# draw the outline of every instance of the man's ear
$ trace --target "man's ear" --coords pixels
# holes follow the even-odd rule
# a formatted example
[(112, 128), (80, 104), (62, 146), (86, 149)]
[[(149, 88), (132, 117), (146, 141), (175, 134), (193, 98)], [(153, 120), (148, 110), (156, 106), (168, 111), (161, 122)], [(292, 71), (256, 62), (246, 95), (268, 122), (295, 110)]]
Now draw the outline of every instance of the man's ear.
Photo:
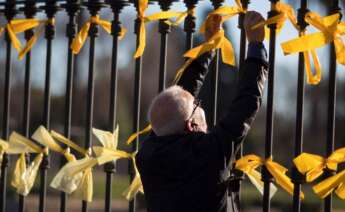
[(185, 130), (188, 132), (193, 132), (194, 131), (193, 124), (191, 120), (187, 120), (186, 123)]

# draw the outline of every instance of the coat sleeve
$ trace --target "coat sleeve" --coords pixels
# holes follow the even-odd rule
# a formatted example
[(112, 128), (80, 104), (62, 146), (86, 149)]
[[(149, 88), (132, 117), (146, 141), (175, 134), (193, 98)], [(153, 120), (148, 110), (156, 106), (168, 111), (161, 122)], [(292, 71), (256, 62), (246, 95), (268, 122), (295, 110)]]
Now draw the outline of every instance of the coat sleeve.
[(186, 90), (190, 92), (194, 97), (198, 96), (198, 95), (208, 72), (209, 66), (214, 57), (215, 53), (213, 51), (205, 53), (196, 59), (186, 68), (177, 84), (178, 85), (182, 87)]
[(225, 156), (230, 156), (232, 149), (232, 142), (239, 143), (245, 138), (256, 115), (261, 105), (264, 91), (264, 86), (267, 76), (267, 64), (265, 60), (259, 57), (251, 56), (248, 51), (248, 56), (240, 72), (240, 77), (238, 82), (236, 95), (227, 111), (227, 115), (218, 122), (214, 129), (211, 130), (210, 134), (219, 142), (222, 151)]

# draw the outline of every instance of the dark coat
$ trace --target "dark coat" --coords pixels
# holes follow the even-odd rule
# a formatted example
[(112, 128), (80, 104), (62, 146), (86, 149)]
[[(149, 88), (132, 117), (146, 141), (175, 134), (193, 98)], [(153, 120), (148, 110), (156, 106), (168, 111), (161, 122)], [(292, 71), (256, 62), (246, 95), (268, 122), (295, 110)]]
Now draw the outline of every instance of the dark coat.
[[(227, 163), (233, 150), (233, 144), (239, 144), (247, 134), (251, 124), (261, 104), (265, 80), (267, 76), (266, 63), (262, 60), (254, 58), (248, 58), (240, 71), (240, 77), (236, 95), (226, 115), (219, 122), (216, 126), (207, 133), (189, 133), (166, 136), (156, 136), (152, 133), (147, 140), (144, 141), (136, 157), (137, 164), (141, 177), (144, 189), (148, 212), (221, 212), (230, 211), (227, 207), (227, 196), (226, 187), (222, 184)], [(183, 87), (196, 97), (201, 87), (209, 65), (212, 58), (211, 54), (205, 54), (191, 64), (185, 72), (179, 83)]]

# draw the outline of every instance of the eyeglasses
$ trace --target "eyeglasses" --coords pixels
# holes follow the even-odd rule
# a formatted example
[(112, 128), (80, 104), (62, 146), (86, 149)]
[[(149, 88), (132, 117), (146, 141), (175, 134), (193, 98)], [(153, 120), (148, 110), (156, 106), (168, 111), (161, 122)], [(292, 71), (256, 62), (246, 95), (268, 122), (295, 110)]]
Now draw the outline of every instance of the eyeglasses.
[(201, 103), (201, 100), (196, 98), (195, 98), (193, 103), (194, 105), (194, 107), (191, 114), (187, 120), (191, 119), (193, 116), (197, 108), (200, 107)]

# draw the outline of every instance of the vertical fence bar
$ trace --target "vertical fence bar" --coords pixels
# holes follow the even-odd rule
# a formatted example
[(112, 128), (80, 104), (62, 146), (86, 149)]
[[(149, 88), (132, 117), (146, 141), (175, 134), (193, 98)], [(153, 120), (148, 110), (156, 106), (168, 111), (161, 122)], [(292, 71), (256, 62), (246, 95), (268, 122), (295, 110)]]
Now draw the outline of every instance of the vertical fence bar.
[[(266, 160), (272, 156), (273, 136), (273, 123), (274, 111), (273, 107), (274, 99), (274, 82), (275, 60), (276, 38), (276, 24), (269, 25), (270, 30), (269, 51), (268, 87), (267, 103), (266, 122), (266, 131), (265, 154)], [(273, 180), (271, 175), (264, 166), (262, 169), (262, 177), (264, 184), (263, 207), (263, 211), (266, 212), (270, 211), (270, 184)], [(277, 0), (271, 0), (271, 11), (268, 12), (268, 18), (272, 17), (278, 14), (275, 8), (275, 3), (276, 5)]]
[[(133, 115), (133, 121), (132, 132), (137, 132), (139, 131), (140, 123), (140, 115), (141, 93), (141, 81), (142, 75), (141, 77), (142, 67), (142, 57), (139, 57), (135, 59), (135, 69), (134, 90)], [(135, 22), (135, 29), (134, 29), (136, 36), (136, 49), (139, 45), (140, 39), (139, 40), (140, 34), (140, 28), (141, 20), (138, 16)], [(130, 201), (129, 202), (129, 212), (135, 212), (136, 210), (136, 197), (135, 197)], [(139, 144), (139, 139), (138, 136), (134, 142), (133, 141), (132, 148), (132, 152), (136, 152), (138, 150)], [(134, 178), (134, 167), (130, 163), (128, 168), (129, 168), (130, 180), (131, 182)], [(134, 0), (134, 4), (136, 8), (138, 15), (139, 13), (139, 0)]]
[[(50, 120), (51, 98), (51, 72), (52, 50), (52, 42), (54, 38), (55, 32), (55, 26), (52, 22), (47, 23), (45, 29), (45, 37), (47, 41), (46, 62), (46, 75), (45, 79), (44, 98), (44, 104), (43, 123), (49, 131), (50, 127)], [(48, 155), (44, 155), (40, 168), (40, 177), (39, 200), (39, 212), (44, 212), (46, 209), (47, 181), (47, 171), (50, 167), (50, 163)], [(50, 20), (53, 20), (58, 9), (57, 5), (55, 0), (47, 0), (44, 6), (42, 7), (45, 11), (47, 18)]]
[[(11, 57), (12, 50), (11, 41), (8, 33), (6, 29), (5, 40), (6, 38), (6, 57), (5, 76), (4, 93), (4, 97), (3, 104), (4, 102), (3, 113), (3, 125), (2, 138), (7, 141), (9, 134), (10, 105), (11, 99), (11, 74), (12, 70)], [(1, 188), (0, 195), (0, 206), (1, 212), (6, 212), (6, 190), (7, 174), (7, 170), (9, 159), (7, 154), (4, 154), (1, 166), (1, 173), (0, 190)], [(5, 6), (4, 13), (8, 22), (8, 23), (13, 19), (16, 14), (16, 6), (14, 0), (6, 0)]]
[[(160, 54), (159, 73), (159, 86), (158, 91), (160, 92), (165, 89), (166, 70), (167, 54), (168, 36), (168, 32), (169, 34), (171, 30), (169, 25), (165, 23), (166, 19), (162, 20), (159, 20), (159, 31), (161, 38)], [(172, 3), (172, 0), (158, 0), (160, 6), (163, 11), (168, 11)]]
[[(329, 76), (328, 89), (328, 103), (327, 124), (326, 155), (327, 157), (331, 155), (334, 150), (335, 123), (335, 118), (336, 96), (336, 59), (335, 44), (332, 42), (330, 50)], [(332, 211), (332, 193), (325, 198), (324, 203), (324, 212), (328, 212)], [(339, 0), (333, 0), (331, 3), (330, 14), (341, 13), (341, 9), (339, 6)], [(334, 175), (336, 172), (329, 169), (325, 169), (325, 176), (328, 177)]]
[[(98, 27), (96, 23), (91, 23), (89, 31), (90, 42), (89, 55), (89, 70), (88, 81), (87, 104), (86, 114), (85, 137), (85, 149), (89, 149), (92, 145), (92, 130), (93, 120), (94, 98), (94, 73), (95, 59), (95, 55), (96, 39), (98, 35)], [(103, 5), (99, 0), (90, 0), (87, 2), (85, 2), (91, 16), (93, 17), (97, 16), (99, 12)], [(82, 200), (82, 211), (84, 212), (88, 211), (88, 205), (87, 201)]]
[[(118, 55), (118, 42), (121, 31), (121, 23), (119, 19), (120, 13), (123, 7), (127, 5), (126, 1), (120, 0), (116, 2), (112, 1), (108, 1), (111, 7), (114, 17), (112, 23), (112, 29), (111, 33), (113, 38), (112, 59), (111, 68), (111, 79), (110, 98), (109, 119), (108, 128), (112, 133), (115, 129), (117, 124), (117, 100), (118, 78), (118, 69), (117, 65)], [(110, 162), (104, 165), (104, 170), (106, 174), (105, 203), (105, 212), (111, 212), (112, 188), (112, 176), (115, 172), (115, 162)]]
[[(212, 73), (211, 88), (211, 92), (213, 95), (213, 103), (210, 111), (212, 116), (211, 120), (212, 126), (216, 125), (217, 119), (218, 98), (219, 94), (219, 50), (216, 50), (216, 54), (214, 59), (211, 64)], [(223, 0), (211, 0), (214, 9), (217, 9), (223, 5), (221, 4), (225, 1)]]
[[(24, 96), (23, 115), (22, 132), (25, 137), (29, 137), (30, 121), (30, 112), (31, 84), (30, 80), (31, 76), (31, 51), (29, 51), (25, 56), (25, 75)], [(23, 10), (26, 17), (27, 18), (33, 18), (37, 11), (36, 4), (35, 6), (35, 1), (31, 0), (26, 0), (25, 3), (24, 7), (21, 9)], [(18, 210), (19, 212), (23, 212), (25, 209), (25, 198), (24, 196), (19, 194), (19, 201)], [(25, 32), (25, 40), (28, 42), (31, 38), (33, 35), (33, 30), (28, 30), (26, 31)], [(29, 154), (26, 154), (26, 161), (28, 164), (29, 160)]]
[[(185, 18), (184, 25), (184, 30), (186, 33), (186, 50), (188, 50), (192, 48), (193, 46), (193, 34), (195, 31), (196, 24), (195, 21), (196, 19), (195, 14), (191, 13), (188, 13), (187, 17)], [(188, 10), (188, 11), (192, 11), (195, 9), (196, 5), (198, 2), (198, 0), (184, 0), (184, 2)]]
[[(79, 0), (69, 0), (64, 4), (62, 6), (66, 11), (69, 17), (69, 21), (66, 27), (66, 35), (68, 39), (68, 43), (67, 50), (68, 48), (67, 59), (67, 78), (66, 82), (65, 105), (65, 111), (64, 130), (64, 134), (66, 138), (71, 138), (71, 126), (72, 116), (73, 84), (74, 66), (75, 58), (70, 47), (75, 36), (77, 31), (76, 17), (80, 9)], [(67, 198), (67, 194), (64, 192), (60, 192), (60, 212), (65, 212), (66, 210)], [(66, 159), (63, 157), (61, 157), (60, 166), (61, 167), (66, 163)]]
[[(295, 132), (294, 157), (296, 157), (302, 153), (303, 145), (303, 118), (304, 96), (304, 79), (305, 81), (304, 72), (305, 69), (304, 64), (304, 60), (303, 53), (299, 53), (298, 62), (298, 69), (297, 92), (296, 116)], [(300, 198), (301, 190), (301, 186), (304, 182), (304, 176), (299, 173), (296, 166), (292, 166), (292, 182), (294, 183), (293, 202), (293, 212), (301, 212), (301, 203)], [(299, 33), (304, 32), (308, 24), (305, 22), (304, 17), (308, 11), (307, 6), (307, 0), (301, 0), (300, 8), (298, 11), (298, 24), (300, 28)]]
[[(239, 61), (239, 71), (242, 70), (243, 65), (245, 60), (246, 48), (247, 43), (246, 40), (246, 35), (245, 31), (244, 24), (245, 13), (240, 13), (239, 16), (238, 23), (238, 27), (240, 30), (240, 42)], [(240, 203), (241, 197), (241, 181), (244, 180), (244, 173), (240, 171), (235, 169), (234, 171), (235, 179), (233, 185), (233, 187), (237, 187), (238, 188), (233, 188), (234, 190), (239, 192), (239, 194), (234, 197), (239, 199), (235, 200), (239, 203)], [(249, 0), (241, 0), (242, 6), (244, 10), (247, 10), (248, 6), (250, 2)], [(241, 158), (243, 154), (243, 146), (242, 144), (236, 156), (237, 159)]]

